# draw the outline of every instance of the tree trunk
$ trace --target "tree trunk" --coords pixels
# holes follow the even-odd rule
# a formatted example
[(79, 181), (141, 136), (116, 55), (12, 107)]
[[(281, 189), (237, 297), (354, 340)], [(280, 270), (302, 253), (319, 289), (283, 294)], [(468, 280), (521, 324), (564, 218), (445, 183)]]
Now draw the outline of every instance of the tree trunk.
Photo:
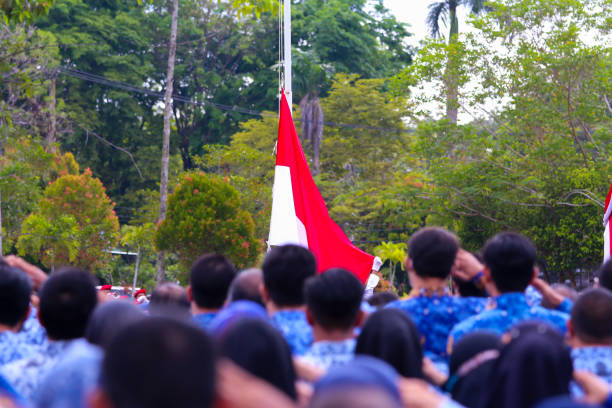
[[(457, 62), (452, 51), (448, 58), (445, 76), (446, 90), (447, 94), (446, 109), (446, 118), (452, 123), (456, 125), (458, 113), (458, 91), (457, 80), (455, 72)], [(451, 45), (457, 41), (458, 31), (458, 23), (456, 7), (451, 7), (449, 11), (450, 22), (449, 45)]]
[[(166, 216), (167, 204), (169, 155), (171, 123), (173, 86), (176, 48), (177, 29), (178, 17), (178, 0), (173, 0), (170, 40), (169, 46), (168, 65), (166, 81), (166, 88), (164, 100), (163, 144), (162, 149), (160, 193), (159, 222), (163, 221)], [(162, 283), (165, 279), (164, 267), (165, 255), (165, 251), (160, 251), (158, 255), (156, 269), (156, 277), (157, 283)]]
[(50, 99), (50, 114), (49, 131), (47, 137), (47, 147), (50, 152), (55, 152), (56, 132), (56, 79), (54, 76), (51, 80), (49, 93)]

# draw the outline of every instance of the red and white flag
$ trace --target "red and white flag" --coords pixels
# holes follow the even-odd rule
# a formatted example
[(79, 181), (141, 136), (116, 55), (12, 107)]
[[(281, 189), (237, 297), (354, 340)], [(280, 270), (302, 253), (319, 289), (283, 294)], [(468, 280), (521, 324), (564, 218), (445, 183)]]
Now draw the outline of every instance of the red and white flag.
[(371, 270), (378, 270), (381, 264), (380, 259), (369, 254), (354, 246), (344, 233), (330, 217), (324, 201), (312, 177), (295, 128), (287, 101), (283, 92), (281, 100), (273, 194), (272, 212), (268, 245), (273, 246), (287, 244), (297, 244), (310, 249), (317, 258), (317, 273), (333, 267), (341, 267), (353, 272), (364, 284), (369, 277)]
[(606, 198), (605, 203), (605, 212), (603, 220), (604, 228), (604, 263), (609, 259), (612, 251), (612, 241), (610, 225), (609, 221), (612, 213), (612, 207), (610, 203), (612, 195), (612, 183)]

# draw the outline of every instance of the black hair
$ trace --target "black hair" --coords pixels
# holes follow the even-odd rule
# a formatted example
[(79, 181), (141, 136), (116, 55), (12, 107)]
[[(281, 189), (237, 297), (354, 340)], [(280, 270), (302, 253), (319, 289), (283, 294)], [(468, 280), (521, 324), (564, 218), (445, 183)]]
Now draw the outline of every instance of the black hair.
[(190, 303), (187, 297), (187, 293), (185, 289), (179, 285), (174, 283), (167, 282), (159, 285), (152, 292), (149, 306), (149, 310), (152, 315), (161, 315), (169, 317), (174, 317), (180, 319), (188, 319), (190, 316)]
[(21, 321), (25, 320), (28, 310), (32, 289), (32, 285), (28, 276), (21, 270), (10, 266), (3, 262), (0, 265), (0, 324), (13, 327)]
[(297, 245), (290, 244), (273, 248), (266, 256), (262, 265), (264, 284), (271, 299), (277, 306), (284, 307), (300, 306), (304, 304), (304, 285), (306, 280), (316, 274), (316, 262), (313, 254), (307, 249)]
[(296, 376), (293, 365), (290, 349), (281, 333), (268, 323), (263, 321), (250, 318), (246, 318), (230, 327), (223, 335), (220, 342), (220, 354), (228, 358), (241, 367), (252, 374), (268, 382), (294, 400), (298, 399), (295, 387)]
[(600, 287), (602, 287), (612, 291), (612, 258), (604, 263), (600, 268), (598, 274)]
[(54, 340), (62, 340), (78, 338), (83, 336), (90, 316), (97, 303), (97, 295), (92, 275), (86, 271), (74, 268), (61, 269), (50, 275), (39, 291), (40, 300), (39, 311), (40, 320), (50, 338)]
[(332, 268), (317, 276), (308, 279), (304, 289), (306, 304), (314, 319), (320, 326), (327, 330), (338, 329), (350, 329), (355, 323), (360, 310), (361, 301), (363, 296), (364, 288), (360, 281), (349, 271), (339, 268)]
[(106, 350), (113, 339), (120, 331), (138, 321), (143, 320), (146, 316), (142, 309), (134, 304), (123, 300), (113, 300), (98, 305), (90, 317), (85, 334), (85, 338), (91, 343), (97, 345)]
[(450, 275), (459, 247), (459, 242), (456, 236), (450, 232), (440, 227), (426, 227), (413, 234), (408, 243), (408, 255), (411, 261), (416, 274), (421, 277), (431, 277), (445, 279)]
[(204, 308), (215, 309), (221, 308), (226, 300), (229, 287), (237, 272), (236, 268), (230, 260), (221, 254), (206, 254), (197, 259), (192, 265), (190, 273), (189, 282), (191, 286), (193, 299), (198, 307)]
[(585, 290), (576, 300), (571, 311), (571, 321), (577, 336), (583, 341), (591, 343), (612, 343), (612, 292), (603, 288)]
[(466, 281), (455, 276), (453, 276), (452, 279), (456, 286), (458, 292), (461, 297), (487, 297), (486, 291), (482, 288), (479, 288), (474, 282), (470, 281)]
[(259, 304), (263, 306), (264, 305), (259, 288), (263, 281), (263, 272), (259, 269), (253, 268), (242, 271), (235, 277), (230, 286), (228, 292), (228, 298), (229, 302), (232, 302), (240, 300), (248, 300)]
[(375, 307), (380, 308), (384, 307), (385, 305), (399, 299), (398, 296), (394, 293), (390, 291), (385, 291), (383, 292), (379, 292), (375, 293), (367, 299), (368, 304)]
[(485, 265), (490, 269), (492, 279), (496, 287), (501, 293), (516, 292), (524, 292), (527, 287), (533, 279), (534, 267), (536, 259), (536, 249), (529, 239), (519, 234), (511, 232), (504, 232), (496, 235), (487, 242), (483, 250), (483, 257)]
[(215, 378), (215, 359), (212, 342), (206, 333), (198, 328), (183, 322), (163, 317), (152, 317), (135, 323), (121, 331), (110, 344), (102, 364), (100, 383), (115, 408), (145, 408), (180, 407), (184, 408), (209, 407), (213, 405)]
[(402, 377), (417, 378), (423, 378), (422, 366), (423, 354), (421, 342), (421, 336), (415, 324), (407, 314), (397, 309), (383, 309), (370, 314), (357, 340), (355, 354), (366, 354), (380, 359), (391, 365)]

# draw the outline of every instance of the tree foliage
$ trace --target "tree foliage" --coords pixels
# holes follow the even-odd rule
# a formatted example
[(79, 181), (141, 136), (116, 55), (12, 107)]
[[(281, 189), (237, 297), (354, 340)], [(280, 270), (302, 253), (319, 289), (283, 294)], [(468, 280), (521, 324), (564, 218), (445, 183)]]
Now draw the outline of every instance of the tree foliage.
[(51, 269), (59, 265), (75, 265), (91, 271), (104, 267), (109, 261), (108, 251), (114, 247), (118, 241), (119, 223), (113, 209), (114, 205), (107, 196), (101, 181), (93, 177), (90, 170), (86, 169), (81, 175), (67, 174), (50, 183), (39, 202), (36, 211), (29, 215), (23, 223), (21, 234), (16, 245), (20, 254), (32, 256)]
[(251, 266), (259, 254), (261, 243), (254, 237), (254, 225), (251, 216), (241, 208), (241, 200), (236, 190), (226, 180), (200, 172), (186, 174), (174, 193), (169, 196), (167, 218), (159, 224), (155, 237), (155, 242), (158, 249), (170, 251), (176, 253), (185, 270), (189, 269), (191, 265), (202, 253), (221, 253), (227, 256), (240, 268)]

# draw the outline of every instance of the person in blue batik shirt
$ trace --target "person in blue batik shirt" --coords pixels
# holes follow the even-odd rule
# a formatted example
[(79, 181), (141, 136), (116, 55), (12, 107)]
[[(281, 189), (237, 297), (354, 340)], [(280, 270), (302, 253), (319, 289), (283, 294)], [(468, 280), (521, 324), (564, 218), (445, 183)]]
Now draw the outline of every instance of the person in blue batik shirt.
[(459, 242), (455, 235), (444, 229), (436, 227), (429, 227), (420, 230), (411, 237), (408, 243), (408, 256), (406, 260), (406, 266), (413, 289), (418, 295), (406, 300), (401, 300), (390, 303), (387, 307), (400, 309), (409, 315), (417, 326), (423, 338), (423, 348), (425, 356), (429, 357), (440, 370), (446, 371), (448, 357), (446, 346), (448, 335), (453, 326), (463, 320), (484, 310), (486, 302), (486, 298), (452, 297), (448, 289), (448, 280), (459, 250)]
[(68, 347), (77, 339), (83, 336), (89, 317), (97, 304), (97, 294), (91, 275), (87, 272), (76, 269), (59, 270), (48, 278), (40, 290), (40, 319), (48, 334), (49, 340), (34, 354), (6, 365), (0, 369), (0, 374), (4, 376), (17, 392), (27, 400), (31, 401), (35, 399), (41, 379), (49, 372)]
[(202, 256), (194, 262), (190, 272), (189, 284), (187, 288), (187, 295), (190, 302), (193, 319), (198, 326), (206, 330), (218, 312), (223, 306), (226, 299), (230, 285), (237, 274), (236, 269), (230, 260), (224, 256), (219, 254), (208, 254)]
[[(575, 370), (590, 372), (597, 375), (612, 386), (612, 293), (606, 289), (601, 288), (587, 290), (580, 295), (576, 301), (567, 325), (568, 327), (569, 342), (572, 347), (571, 354)], [(577, 396), (582, 395), (576, 387), (572, 387), (572, 393)]]
[(303, 355), (313, 342), (313, 331), (306, 318), (303, 293), (305, 281), (316, 274), (316, 262), (314, 256), (308, 249), (295, 245), (283, 245), (272, 249), (267, 255), (262, 266), (264, 283), (262, 289), (262, 298), (274, 325), (281, 331), (290, 348), (293, 355)]
[[(454, 342), (458, 341), (464, 334), (478, 330), (487, 330), (495, 332), (501, 335), (517, 324), (531, 320), (537, 320), (545, 322), (564, 333), (569, 314), (551, 310), (538, 306), (531, 307), (527, 302), (524, 292), (530, 283), (536, 284), (537, 272), (535, 267), (536, 255), (536, 249), (528, 239), (520, 234), (506, 232), (498, 234), (489, 240), (483, 249), (484, 266), (480, 265), (486, 290), (492, 296), (486, 310), (461, 322), (454, 327), (449, 336), (448, 346), (450, 351)], [(540, 286), (545, 283), (538, 281)]]
[(344, 364), (353, 359), (356, 342), (354, 335), (354, 329), (360, 322), (363, 316), (360, 306), (364, 291), (363, 285), (352, 273), (344, 269), (334, 268), (308, 280), (305, 286), (306, 309), (307, 319), (313, 328), (314, 342), (306, 352), (303, 359), (307, 362), (323, 369), (327, 369), (333, 365)]
[(32, 291), (32, 287), (30, 279), (21, 270), (12, 267), (4, 263), (0, 263), (0, 303), (0, 367), (13, 361), (27, 357), (35, 352), (36, 348), (26, 342), (19, 332), (27, 319), (30, 312), (30, 295)]

